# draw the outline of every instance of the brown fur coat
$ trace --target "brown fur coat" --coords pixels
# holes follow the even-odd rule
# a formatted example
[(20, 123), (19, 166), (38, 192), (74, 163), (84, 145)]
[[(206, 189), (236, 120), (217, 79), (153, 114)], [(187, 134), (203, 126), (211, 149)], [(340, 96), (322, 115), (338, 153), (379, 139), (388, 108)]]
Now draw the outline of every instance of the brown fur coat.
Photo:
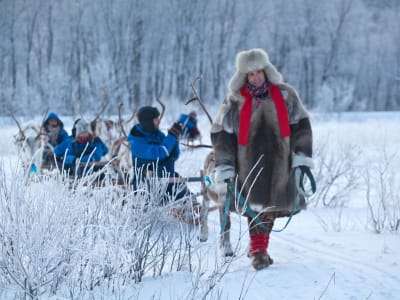
[[(227, 165), (233, 166), (238, 175), (239, 186), (252, 209), (258, 212), (277, 212), (277, 216), (288, 216), (297, 195), (295, 187), (293, 165), (305, 165), (312, 168), (312, 133), (309, 116), (302, 104), (297, 92), (289, 85), (283, 82), (282, 77), (270, 63), (267, 55), (261, 49), (261, 59), (257, 56), (251, 65), (252, 69), (263, 69), (270, 82), (279, 86), (288, 110), (291, 133), (290, 137), (282, 138), (280, 131), (276, 110), (272, 99), (268, 96), (257, 109), (253, 109), (249, 138), (247, 146), (239, 145), (237, 141), (239, 124), (239, 116), (244, 100), (239, 91), (245, 82), (247, 69), (242, 67), (249, 63), (249, 57), (245, 57), (245, 62), (241, 65), (241, 57), (237, 57), (237, 66), (238, 70), (231, 80), (229, 86), (229, 92), (213, 123), (211, 131), (211, 138), (215, 155), (215, 167)], [(300, 197), (300, 206), (297, 211), (305, 207), (304, 198)]]

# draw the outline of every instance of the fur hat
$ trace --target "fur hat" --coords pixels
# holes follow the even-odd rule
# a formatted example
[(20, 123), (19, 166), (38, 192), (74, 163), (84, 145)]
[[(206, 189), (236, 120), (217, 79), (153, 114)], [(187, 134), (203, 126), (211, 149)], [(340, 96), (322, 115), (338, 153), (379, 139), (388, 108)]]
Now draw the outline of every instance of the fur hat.
[(152, 133), (156, 133), (157, 129), (154, 125), (154, 124), (153, 120), (161, 115), (157, 108), (149, 106), (145, 106), (141, 108), (140, 108), (138, 112), (137, 116), (139, 123), (143, 130)]
[(283, 78), (282, 76), (271, 62), (270, 62), (268, 54), (262, 49), (258, 48), (254, 48), (246, 51), (242, 51), (237, 54), (236, 59), (236, 71), (229, 83), (228, 87), (231, 92), (238, 92), (247, 81), (247, 74), (248, 72), (262, 69), (264, 72), (269, 82), (273, 84), (279, 84), (283, 83)]
[(90, 132), (90, 127), (88, 123), (83, 119), (79, 119), (76, 123), (75, 125), (76, 135), (77, 136), (82, 133), (87, 132), (91, 133)]

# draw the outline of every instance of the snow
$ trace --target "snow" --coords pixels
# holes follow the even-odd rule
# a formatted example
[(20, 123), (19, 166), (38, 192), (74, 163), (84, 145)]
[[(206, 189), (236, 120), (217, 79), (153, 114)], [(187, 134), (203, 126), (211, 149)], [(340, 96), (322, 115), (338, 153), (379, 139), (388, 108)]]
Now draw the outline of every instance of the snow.
[[(232, 215), (231, 241), (236, 255), (231, 258), (223, 258), (218, 246), (220, 226), (217, 211), (210, 212), (209, 220), (209, 240), (203, 243), (194, 238), (190, 241), (192, 248), (192, 272), (187, 268), (165, 272), (160, 276), (145, 274), (142, 281), (123, 290), (116, 289), (114, 294), (102, 287), (96, 291), (97, 299), (280, 299), (400, 299), (400, 241), (399, 230), (388, 230), (387, 223), (379, 234), (375, 232), (365, 196), (366, 184), (363, 179), (367, 168), (374, 176), (373, 170), (381, 165), (384, 153), (393, 158), (390, 166), (394, 171), (398, 170), (399, 164), (398, 150), (400, 145), (400, 137), (397, 133), (400, 113), (354, 113), (335, 115), (326, 115), (316, 113), (312, 115), (316, 149), (325, 143), (330, 153), (352, 157), (351, 163), (360, 181), (356, 188), (348, 190), (348, 194), (342, 198), (338, 205), (331, 207), (325, 207), (320, 203), (311, 202), (308, 209), (293, 217), (287, 228), (281, 232), (272, 232), (268, 251), (275, 262), (266, 269), (256, 271), (251, 267), (247, 252), (248, 242), (247, 223), (244, 217)], [(182, 155), (175, 167), (183, 176), (198, 176), (208, 149), (182, 149)], [(15, 171), (15, 151), (11, 142), (7, 142), (0, 146), (0, 161), (8, 177)], [(211, 143), (207, 134), (209, 130), (208, 120), (199, 114), (204, 144)], [(3, 126), (0, 131), (4, 141), (10, 141), (17, 128), (13, 126)], [(342, 146), (358, 146), (361, 150), (353, 158), (351, 152), (341, 152)], [(380, 202), (379, 189), (372, 185), (372, 203), (377, 206)], [(2, 300), (7, 295), (12, 299), (12, 285), (7, 287), (2, 280), (3, 291)], [(395, 201), (392, 210), (395, 218), (400, 219), (400, 203)], [(273, 229), (281, 229), (285, 224), (287, 219), (278, 219)], [(52, 295), (44, 294), (40, 299), (65, 299)], [(200, 190), (199, 183), (190, 183), (190, 188), (194, 191)], [(393, 186), (398, 185), (398, 176), (388, 177), (397, 180), (389, 183)], [(198, 227), (190, 228), (192, 235), (198, 234)], [(318, 188), (323, 184), (322, 180), (316, 176)], [(340, 187), (334, 185), (333, 189)], [(393, 195), (399, 197), (399, 193)]]

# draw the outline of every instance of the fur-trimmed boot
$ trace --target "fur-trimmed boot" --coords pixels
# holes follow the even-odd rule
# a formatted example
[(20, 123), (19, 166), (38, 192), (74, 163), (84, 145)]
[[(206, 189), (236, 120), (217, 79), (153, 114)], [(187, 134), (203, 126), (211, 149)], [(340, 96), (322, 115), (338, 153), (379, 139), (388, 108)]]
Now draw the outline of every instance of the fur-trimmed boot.
[(267, 267), (274, 262), (267, 252), (269, 241), (269, 234), (265, 233), (259, 233), (257, 234), (250, 234), (250, 243), (249, 256), (251, 259), (251, 265), (257, 270), (259, 270)]

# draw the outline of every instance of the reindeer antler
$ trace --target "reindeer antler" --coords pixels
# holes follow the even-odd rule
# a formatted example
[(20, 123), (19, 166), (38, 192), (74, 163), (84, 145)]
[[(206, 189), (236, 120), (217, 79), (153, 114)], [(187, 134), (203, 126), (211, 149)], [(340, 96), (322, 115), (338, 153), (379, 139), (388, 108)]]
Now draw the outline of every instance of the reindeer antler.
[(122, 131), (123, 136), (127, 139), (127, 135), (124, 129), (123, 125), (123, 121), (121, 115), (121, 110), (123, 105), (122, 100), (120, 103), (119, 101), (118, 108), (118, 117), (121, 133)]
[(40, 127), (39, 132), (36, 138), (39, 138), (41, 134), (42, 135), (43, 133), (44, 123), (46, 119), (48, 114), (49, 108), (47, 108), (43, 116), (42, 120), (40, 124)]
[(105, 110), (108, 105), (109, 101), (109, 96), (105, 89), (103, 88), (101, 88), (103, 92), (103, 97), (104, 99), (103, 104), (100, 111), (97, 115), (92, 122), (94, 122), (103, 114)]
[(22, 129), (21, 125), (16, 118), (13, 112), (9, 109), (8, 110), (8, 111), (12, 118), (16, 123), (19, 129), (22, 139), (23, 141), (26, 137)]
[(162, 119), (165, 112), (165, 108), (166, 108), (165, 104), (160, 100), (160, 95), (157, 95), (156, 97), (156, 101), (161, 105), (162, 109), (161, 115), (160, 116), (160, 120)]
[(136, 115), (136, 111), (135, 109), (132, 113), (132, 114), (129, 119), (124, 122), (127, 123), (131, 122)]
[(211, 124), (213, 123), (212, 119), (210, 115), (205, 107), (204, 103), (198, 95), (198, 94), (195, 88), (195, 83), (202, 78), (199, 76), (192, 81), (191, 85), (193, 96), (186, 101), (185, 104), (186, 105), (192, 102), (193, 101), (198, 101), (203, 110), (206, 114)]

